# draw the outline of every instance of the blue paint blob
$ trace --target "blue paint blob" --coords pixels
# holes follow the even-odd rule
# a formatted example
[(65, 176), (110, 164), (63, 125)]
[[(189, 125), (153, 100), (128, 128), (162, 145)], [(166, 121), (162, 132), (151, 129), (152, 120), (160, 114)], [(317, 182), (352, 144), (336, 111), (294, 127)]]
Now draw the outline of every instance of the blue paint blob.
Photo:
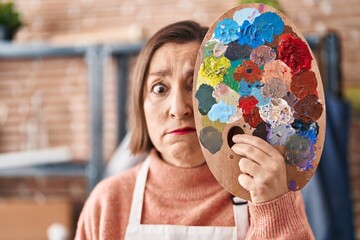
[(213, 105), (211, 109), (208, 114), (208, 118), (212, 121), (214, 122), (219, 120), (219, 121), (226, 124), (230, 116), (235, 115), (237, 112), (237, 108), (233, 106), (228, 105), (222, 101), (221, 101), (218, 103)]
[(214, 31), (214, 39), (216, 39), (220, 41), (225, 44), (227, 44), (238, 39), (238, 31), (239, 27), (236, 21), (235, 21), (231, 19), (227, 18), (222, 21), (217, 23), (217, 25)]
[(242, 96), (249, 96), (251, 93), (252, 89), (252, 85), (244, 80), (245, 79), (241, 79), (241, 81), (239, 83), (239, 88), (238, 93)]
[(240, 27), (238, 43), (241, 44), (247, 44), (253, 48), (256, 48), (268, 42), (272, 42), (274, 38), (274, 35), (279, 35), (283, 32), (284, 28), (284, 23), (280, 17), (276, 13), (270, 12), (266, 12), (255, 18), (254, 22), (252, 24), (246, 20), (244, 22)]
[(233, 19), (240, 25), (242, 25), (243, 24), (245, 20), (247, 20), (252, 23), (253, 22), (255, 17), (259, 16), (260, 14), (258, 10), (254, 8), (245, 8), (238, 11), (236, 11), (233, 16)]
[(255, 85), (251, 90), (251, 95), (255, 97), (258, 101), (258, 104), (255, 106), (259, 106), (258, 107), (266, 105), (270, 103), (271, 98), (265, 98), (262, 92), (261, 86), (254, 84), (261, 83), (259, 82), (253, 84)]
[(272, 42), (274, 38), (274, 35), (278, 35), (282, 33), (284, 29), (284, 23), (280, 16), (279, 17), (276, 13), (270, 12), (266, 12), (255, 18), (254, 23), (253, 23), (256, 27), (265, 42)]
[(255, 25), (251, 24), (250, 22), (246, 20), (240, 28), (238, 43), (241, 45), (247, 44), (253, 48), (256, 48), (264, 44), (265, 43), (263, 38)]
[(317, 123), (316, 122), (310, 123), (305, 123), (302, 121), (296, 118), (292, 124), (292, 127), (296, 130), (296, 134), (303, 137), (307, 138), (312, 145), (315, 145), (317, 140), (317, 136), (319, 131), (319, 127)]

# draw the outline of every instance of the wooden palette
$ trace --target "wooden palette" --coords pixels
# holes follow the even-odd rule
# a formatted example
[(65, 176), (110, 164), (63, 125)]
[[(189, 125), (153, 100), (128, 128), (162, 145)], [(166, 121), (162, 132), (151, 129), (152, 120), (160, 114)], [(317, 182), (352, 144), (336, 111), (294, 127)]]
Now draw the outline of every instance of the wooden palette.
[(197, 132), (205, 158), (210, 169), (221, 185), (233, 195), (250, 200), (250, 193), (239, 185), (238, 178), (240, 171), (238, 164), (241, 157), (233, 152), (230, 148), (233, 144), (231, 140), (232, 136), (238, 133), (251, 134), (262, 138), (274, 146), (284, 157), (286, 164), (286, 171), (289, 190), (295, 191), (301, 189), (310, 179), (318, 166), (324, 142), (325, 128), (325, 103), (323, 87), (318, 67), (310, 48), (301, 34), (287, 17), (273, 8), (263, 4), (244, 4), (226, 12), (218, 18), (210, 28), (201, 46), (195, 67), (193, 92), (194, 112)]

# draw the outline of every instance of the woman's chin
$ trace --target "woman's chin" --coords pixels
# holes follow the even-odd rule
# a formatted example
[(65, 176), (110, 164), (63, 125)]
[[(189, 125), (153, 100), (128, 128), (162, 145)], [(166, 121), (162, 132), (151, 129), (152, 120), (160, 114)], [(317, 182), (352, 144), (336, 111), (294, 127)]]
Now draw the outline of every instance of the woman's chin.
[(202, 165), (205, 161), (199, 145), (198, 143), (194, 143), (192, 144), (188, 142), (181, 142), (173, 144), (168, 150), (166, 154), (162, 153), (163, 158), (166, 158), (165, 161), (172, 165), (174, 165), (178, 167), (182, 167), (186, 168), (195, 167)]

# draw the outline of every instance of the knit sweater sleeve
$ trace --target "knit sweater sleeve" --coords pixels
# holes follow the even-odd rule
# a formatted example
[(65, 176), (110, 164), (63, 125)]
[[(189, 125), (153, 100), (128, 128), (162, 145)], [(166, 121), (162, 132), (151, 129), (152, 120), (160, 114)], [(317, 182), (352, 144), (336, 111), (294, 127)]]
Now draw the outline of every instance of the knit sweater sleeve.
[(283, 240), (288, 239), (295, 240), (299, 239), (303, 240), (314, 239), (314, 237), (308, 222), (305, 211), (303, 200), (300, 192), (293, 192), (291, 191), (273, 200), (266, 203), (256, 204), (249, 202), (250, 226), (247, 234), (246, 239), (274, 239)]
[(76, 233), (75, 240), (95, 239), (99, 239), (99, 229), (100, 221), (99, 223), (100, 211), (100, 204), (99, 199), (94, 196), (98, 196), (97, 191), (93, 191), (95, 192), (92, 192), (85, 204), (78, 220), (77, 228)]

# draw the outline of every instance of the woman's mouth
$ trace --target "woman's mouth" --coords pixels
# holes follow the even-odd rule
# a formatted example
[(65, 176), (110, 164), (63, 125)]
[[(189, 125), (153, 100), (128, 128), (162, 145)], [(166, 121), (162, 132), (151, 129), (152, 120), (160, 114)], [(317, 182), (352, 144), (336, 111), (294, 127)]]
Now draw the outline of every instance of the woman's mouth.
[(195, 128), (187, 127), (183, 128), (181, 128), (173, 130), (174, 131), (169, 132), (169, 134), (182, 135), (192, 133), (196, 131)]

